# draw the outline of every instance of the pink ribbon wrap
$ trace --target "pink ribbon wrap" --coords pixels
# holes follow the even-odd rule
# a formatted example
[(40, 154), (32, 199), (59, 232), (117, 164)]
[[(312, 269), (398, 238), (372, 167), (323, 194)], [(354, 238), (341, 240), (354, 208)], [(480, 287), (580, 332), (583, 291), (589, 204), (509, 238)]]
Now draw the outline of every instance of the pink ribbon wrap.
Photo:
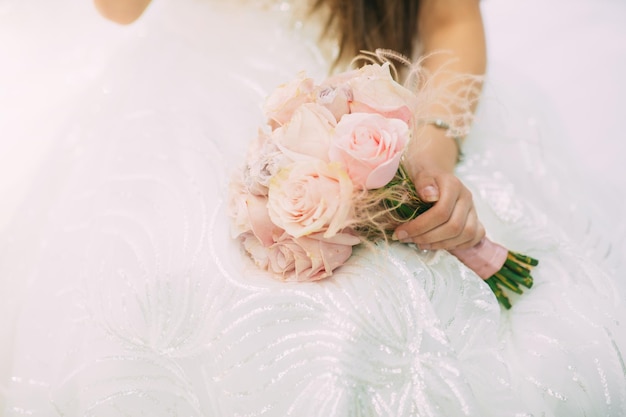
[(493, 242), (485, 237), (473, 247), (466, 249), (459, 249), (451, 250), (450, 253), (457, 257), (460, 261), (472, 270), (484, 280), (488, 279), (502, 268), (508, 256), (508, 250), (502, 246)]

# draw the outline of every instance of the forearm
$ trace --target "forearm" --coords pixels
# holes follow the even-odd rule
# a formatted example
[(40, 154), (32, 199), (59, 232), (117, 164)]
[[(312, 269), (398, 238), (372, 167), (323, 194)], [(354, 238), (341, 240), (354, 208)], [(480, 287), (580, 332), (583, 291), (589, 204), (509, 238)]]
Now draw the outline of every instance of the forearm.
[[(486, 52), (484, 32), (478, 0), (426, 0), (420, 5), (419, 38), (424, 58), (423, 65), (430, 91), (437, 91), (428, 108), (421, 111), (428, 119), (439, 118), (451, 124), (456, 130), (463, 131), (468, 126), (458, 126), (459, 120), (469, 121), (466, 113), (474, 112), (481, 85), (476, 76), (484, 74), (486, 66)], [(433, 168), (452, 172), (457, 161), (458, 149), (452, 137), (446, 137), (447, 132), (432, 125), (426, 125), (418, 131), (419, 137), (412, 144), (407, 156), (413, 163), (409, 163), (409, 171), (413, 174), (425, 164)]]
[(447, 72), (482, 75), (486, 67), (486, 50), (483, 24), (478, 0), (426, 0), (420, 5), (419, 37), (423, 55), (427, 56), (434, 52), (441, 51), (448, 51), (452, 53), (452, 57), (446, 54), (436, 54), (424, 62), (424, 66), (435, 74), (438, 69), (445, 65)]

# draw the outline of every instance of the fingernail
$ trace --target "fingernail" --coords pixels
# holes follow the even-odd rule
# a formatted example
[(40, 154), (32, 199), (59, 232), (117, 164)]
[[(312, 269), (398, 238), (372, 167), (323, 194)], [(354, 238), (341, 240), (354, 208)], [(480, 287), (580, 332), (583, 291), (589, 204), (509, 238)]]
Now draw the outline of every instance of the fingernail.
[(402, 240), (407, 238), (408, 237), (408, 233), (405, 231), (401, 230), (393, 233), (392, 238), (394, 240)]
[(437, 188), (433, 186), (426, 186), (426, 187), (422, 189), (422, 196), (426, 201), (431, 202), (437, 201), (439, 197), (439, 194)]
[(425, 250), (430, 250), (432, 246), (428, 244), (421, 244), (417, 246), (420, 248), (418, 249)]

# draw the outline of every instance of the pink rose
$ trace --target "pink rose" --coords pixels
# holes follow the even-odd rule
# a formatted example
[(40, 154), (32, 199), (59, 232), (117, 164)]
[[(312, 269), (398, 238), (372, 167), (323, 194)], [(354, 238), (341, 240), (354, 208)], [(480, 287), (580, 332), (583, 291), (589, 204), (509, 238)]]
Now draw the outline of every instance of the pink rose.
[(276, 144), (284, 154), (293, 160), (309, 159), (312, 158), (328, 161), (328, 153), (332, 132), (336, 124), (335, 119), (331, 112), (324, 107), (320, 105), (312, 103), (307, 103), (302, 105), (296, 109), (290, 121), (285, 125), (275, 130), (272, 134), (272, 138)]
[(249, 192), (256, 195), (263, 196), (267, 196), (269, 182), (272, 176), (276, 174), (281, 167), (291, 162), (283, 154), (273, 141), (269, 140), (269, 136), (264, 132), (260, 130), (256, 141), (253, 141), (249, 149), (246, 165), (244, 171), (243, 180)]
[(233, 219), (233, 225), (232, 236), (237, 237), (249, 233), (253, 234), (263, 245), (270, 245), (274, 243), (276, 237), (281, 235), (284, 232), (272, 222), (269, 216), (267, 206), (267, 197), (255, 195), (250, 193), (238, 182), (231, 183), (230, 212)]
[(381, 65), (368, 65), (361, 68), (360, 74), (349, 81), (352, 92), (352, 101), (350, 104), (351, 113), (361, 112), (372, 113), (377, 113), (389, 118), (394, 118), (403, 120), (408, 124), (412, 118), (416, 103), (416, 95), (404, 87), (394, 80), (390, 73), (389, 64)]
[(231, 234), (233, 237), (237, 237), (247, 232), (251, 231), (251, 227), (248, 214), (246, 200), (249, 194), (246, 187), (240, 178), (235, 178), (230, 182), (229, 195), (229, 212), (232, 219), (231, 226)]
[(250, 194), (246, 200), (246, 204), (252, 233), (265, 245), (269, 245), (276, 240), (276, 236), (282, 235), (282, 229), (272, 222), (268, 212), (267, 205), (268, 201), (267, 197), (257, 196)]
[(263, 245), (263, 244), (252, 232), (248, 232), (241, 235), (240, 237), (244, 248), (258, 267), (264, 270), (268, 270), (269, 262), (269, 251), (267, 247)]
[(267, 250), (267, 269), (282, 280), (287, 281), (313, 281), (322, 279), (331, 275), (334, 270), (345, 263), (352, 253), (352, 247), (361, 241), (356, 237), (345, 233), (337, 234), (331, 239), (326, 239), (319, 235), (304, 236), (297, 238), (285, 233), (278, 241)]
[(316, 92), (315, 102), (327, 108), (333, 115), (336, 121), (339, 121), (343, 115), (350, 113), (350, 104), (352, 100), (352, 92), (348, 85), (341, 86), (320, 86)]
[(264, 245), (253, 233), (247, 233), (242, 236), (243, 246), (257, 266), (272, 273), (277, 278), (283, 281), (315, 281), (332, 275), (334, 270), (345, 263), (352, 253), (352, 247), (360, 242), (359, 238), (347, 233), (341, 233), (328, 240), (320, 235), (314, 235), (297, 238), (285, 233), (277, 239), (275, 243), (269, 246)]
[(410, 131), (407, 124), (403, 121), (398, 119), (388, 119), (378, 114), (354, 113), (343, 117), (337, 126), (329, 152), (330, 160), (341, 162), (345, 167), (354, 184), (365, 189), (375, 189), (385, 186), (394, 176), (398, 168), (403, 151), (410, 137)]
[(270, 182), (268, 198), (268, 207), (269, 215), (273, 222), (293, 236), (298, 237), (309, 235), (315, 233), (324, 232), (324, 237), (328, 238), (333, 236), (349, 225), (352, 212), (353, 184), (344, 169), (337, 163), (328, 163), (316, 160), (295, 163), (281, 170)]
[(311, 78), (307, 78), (304, 73), (300, 73), (298, 77), (288, 83), (282, 85), (273, 91), (266, 101), (264, 111), (269, 120), (276, 122), (280, 126), (286, 124), (291, 118), (295, 109), (304, 103), (313, 101), (314, 82)]

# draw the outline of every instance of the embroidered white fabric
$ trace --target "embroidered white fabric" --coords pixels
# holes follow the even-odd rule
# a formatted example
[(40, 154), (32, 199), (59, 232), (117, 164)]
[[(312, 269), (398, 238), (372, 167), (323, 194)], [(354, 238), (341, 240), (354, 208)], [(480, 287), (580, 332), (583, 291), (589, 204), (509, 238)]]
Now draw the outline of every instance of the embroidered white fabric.
[(480, 216), (493, 240), (540, 259), (533, 288), (514, 300), (514, 309), (502, 312), (486, 284), (446, 252), (423, 253), (401, 244), (359, 250), (332, 278), (316, 283), (283, 284), (258, 271), (230, 238), (224, 198), (231, 170), (241, 163), (248, 142), (262, 121), (259, 107), (267, 93), (302, 70), (322, 78), (328, 66), (315, 44), (315, 37), (289, 18), (289, 7), (261, 8), (198, 0), (156, 1), (137, 25), (117, 31), (103, 25), (99, 33), (114, 34), (112, 42), (94, 38), (75, 41), (84, 48), (99, 41), (111, 48), (68, 75), (76, 87), (62, 103), (74, 109), (63, 113), (63, 123), (47, 121), (37, 132), (57, 132), (26, 201), (1, 237), (0, 266), (0, 414), (7, 416), (338, 416), (620, 416), (626, 414), (625, 306), (614, 286), (621, 256), (610, 252), (611, 246), (581, 198), (560, 192), (557, 166), (546, 155), (536, 132), (543, 119), (537, 107), (514, 108), (501, 84), (490, 83), (458, 173), (473, 191)]

